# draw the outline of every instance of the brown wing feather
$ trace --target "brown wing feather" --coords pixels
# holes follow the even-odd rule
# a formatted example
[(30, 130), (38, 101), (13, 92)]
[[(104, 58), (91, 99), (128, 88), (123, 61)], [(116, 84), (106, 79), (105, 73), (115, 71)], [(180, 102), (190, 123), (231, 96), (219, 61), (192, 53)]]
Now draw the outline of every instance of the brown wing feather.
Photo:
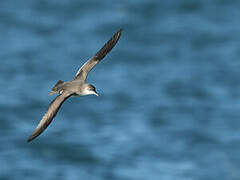
[(122, 29), (121, 29), (116, 33), (115, 33), (107, 43), (105, 43), (103, 47), (90, 59), (81, 67), (74, 78), (75, 79), (80, 79), (85, 81), (90, 70), (104, 58), (112, 49), (118, 41), (121, 35)]
[(65, 92), (60, 95), (57, 96), (50, 104), (47, 111), (41, 120), (36, 128), (32, 133), (30, 137), (29, 137), (27, 141), (29, 142), (31, 141), (41, 134), (49, 125), (52, 121), (53, 119), (56, 115), (59, 109), (65, 100), (72, 95), (72, 93), (66, 92)]

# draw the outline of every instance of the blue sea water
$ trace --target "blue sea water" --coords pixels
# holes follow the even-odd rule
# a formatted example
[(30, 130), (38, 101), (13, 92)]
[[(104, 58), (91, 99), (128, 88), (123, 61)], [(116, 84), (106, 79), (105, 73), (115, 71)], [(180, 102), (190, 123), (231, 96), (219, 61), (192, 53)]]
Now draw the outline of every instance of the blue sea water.
[[(147, 0), (101, 1), (67, 0), (13, 1), (1, 0), (0, 5), (0, 143), (0, 180), (41, 180), (80, 180), (236, 180), (240, 178), (240, 120), (240, 22), (240, 0), (173, 0), (165, 1)], [(45, 132), (31, 143), (26, 143), (27, 139), (40, 120), (48, 105), (55, 98), (48, 95), (51, 88), (59, 80), (71, 80), (80, 66), (98, 50), (119, 28), (123, 28), (122, 36), (112, 52), (89, 73), (88, 82), (95, 85), (100, 97), (90, 96), (69, 99), (65, 102), (54, 120)]]

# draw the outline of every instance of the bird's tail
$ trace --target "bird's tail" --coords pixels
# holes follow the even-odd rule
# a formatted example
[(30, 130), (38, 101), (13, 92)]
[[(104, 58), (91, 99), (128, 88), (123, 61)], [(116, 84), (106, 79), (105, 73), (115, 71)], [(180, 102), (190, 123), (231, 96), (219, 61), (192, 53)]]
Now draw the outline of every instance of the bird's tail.
[(59, 80), (54, 86), (51, 90), (50, 95), (52, 95), (58, 93), (59, 93), (61, 85), (65, 82), (61, 80)]

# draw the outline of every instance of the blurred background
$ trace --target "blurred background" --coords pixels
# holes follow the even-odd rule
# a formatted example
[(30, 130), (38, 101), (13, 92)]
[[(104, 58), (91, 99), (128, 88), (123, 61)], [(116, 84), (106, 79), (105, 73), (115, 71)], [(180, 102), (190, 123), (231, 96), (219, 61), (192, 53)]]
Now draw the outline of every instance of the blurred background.
[[(100, 0), (65, 0), (13, 1), (1, 0), (0, 5), (0, 154), (0, 180), (33, 180), (43, 179), (74, 180), (173, 180), (236, 180), (240, 178), (240, 138), (239, 134), (240, 126), (240, 22), (240, 0), (167, 0), (163, 1), (149, 0), (126, 0), (120, 1)], [(118, 43), (111, 52), (89, 75), (88, 81), (95, 86), (101, 97), (91, 96), (68, 99), (63, 105), (55, 119), (45, 132), (31, 143), (25, 143), (28, 137), (41, 119), (49, 104), (55, 98), (47, 95), (58, 80), (71, 80), (80, 66), (98, 50), (120, 28), (125, 29)]]

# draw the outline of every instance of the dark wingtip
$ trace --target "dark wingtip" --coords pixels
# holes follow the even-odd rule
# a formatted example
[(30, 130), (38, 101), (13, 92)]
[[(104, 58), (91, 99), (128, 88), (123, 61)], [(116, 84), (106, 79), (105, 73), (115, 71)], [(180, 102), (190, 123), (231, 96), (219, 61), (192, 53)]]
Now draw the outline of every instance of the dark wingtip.
[(27, 142), (30, 142), (39, 136), (41, 133), (36, 133), (39, 131), (36, 131), (36, 128), (32, 133), (27, 140)]
[(118, 41), (121, 35), (123, 29), (122, 28), (114, 34), (106, 44), (105, 42), (105, 45), (96, 53), (95, 58), (98, 60), (100, 60), (104, 58), (107, 54), (108, 53), (109, 53), (116, 44)]
[(121, 33), (123, 30), (123, 28), (120, 28), (118, 32), (119, 33)]
[(32, 141), (35, 137), (31, 135), (27, 140), (28, 143)]

